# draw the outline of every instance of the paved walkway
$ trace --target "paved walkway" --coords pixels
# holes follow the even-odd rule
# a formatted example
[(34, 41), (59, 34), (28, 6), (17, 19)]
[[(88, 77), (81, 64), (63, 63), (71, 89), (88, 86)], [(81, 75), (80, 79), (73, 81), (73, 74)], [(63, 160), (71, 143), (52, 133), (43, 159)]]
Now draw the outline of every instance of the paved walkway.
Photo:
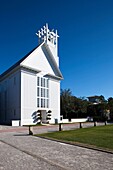
[[(45, 133), (54, 131), (58, 131), (59, 130), (59, 126), (57, 125), (48, 125), (46, 126), (37, 126), (33, 127), (33, 132), (34, 134)], [(21, 127), (17, 127), (7, 126), (0, 125), (0, 133), (7, 132), (22, 131), (26, 132), (24, 131), (26, 131), (27, 134), (28, 132), (28, 127), (23, 127), (25, 126)], [(63, 124), (62, 126), (63, 130), (67, 130), (76, 129), (80, 127), (80, 124), (78, 123), (73, 124), (75, 123), (71, 124)], [(89, 127), (93, 127), (94, 125), (93, 121), (92, 123), (82, 123), (82, 127), (84, 128)], [(96, 125), (100, 126), (105, 124), (104, 123), (99, 123)]]
[[(96, 151), (89, 149), (83, 148), (62, 143), (48, 140), (28, 135), (28, 128), (24, 127), (25, 128), (21, 127), (16, 128), (12, 127), (5, 127), (5, 129), (2, 127), (0, 132), (0, 170), (29, 170), (27, 169), (34, 170), (113, 170), (113, 154), (103, 153), (105, 152)], [(41, 126), (42, 127), (38, 127), (38, 130), (35, 129), (34, 131), (38, 131), (40, 133), (44, 131), (50, 130), (50, 132), (54, 128), (59, 128), (56, 126), (45, 127)], [(3, 132), (3, 130), (7, 130), (6, 132)], [(69, 128), (70, 125), (66, 126)], [(73, 124), (71, 127), (72, 128)]]

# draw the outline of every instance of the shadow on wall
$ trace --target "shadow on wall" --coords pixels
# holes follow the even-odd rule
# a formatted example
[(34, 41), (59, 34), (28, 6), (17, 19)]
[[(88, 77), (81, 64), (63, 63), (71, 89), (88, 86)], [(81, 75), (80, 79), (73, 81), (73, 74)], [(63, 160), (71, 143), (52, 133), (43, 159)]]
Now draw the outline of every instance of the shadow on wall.
[(56, 68), (54, 64), (53, 63), (52, 61), (51, 63), (51, 59), (49, 54), (48, 53), (47, 49), (42, 46), (42, 48), (41, 46), (42, 50), (46, 57), (49, 63), (55, 74), (59, 76), (57, 70), (56, 72)]
[(36, 110), (32, 115), (33, 121), (33, 123), (38, 123), (38, 114)]

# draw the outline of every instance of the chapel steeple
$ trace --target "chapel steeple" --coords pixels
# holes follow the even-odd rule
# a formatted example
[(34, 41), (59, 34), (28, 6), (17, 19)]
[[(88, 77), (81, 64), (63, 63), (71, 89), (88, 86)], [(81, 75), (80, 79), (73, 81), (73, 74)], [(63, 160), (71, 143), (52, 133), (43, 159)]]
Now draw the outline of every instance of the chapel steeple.
[(59, 37), (57, 33), (57, 29), (55, 32), (53, 28), (51, 31), (48, 27), (48, 24), (47, 24), (41, 28), (38, 32), (38, 33), (35, 34), (39, 37), (38, 38), (39, 44), (43, 42), (44, 42), (49, 45), (53, 50), (54, 48), (55, 54), (55, 56), (59, 55), (57, 54), (58, 44), (58, 37)]

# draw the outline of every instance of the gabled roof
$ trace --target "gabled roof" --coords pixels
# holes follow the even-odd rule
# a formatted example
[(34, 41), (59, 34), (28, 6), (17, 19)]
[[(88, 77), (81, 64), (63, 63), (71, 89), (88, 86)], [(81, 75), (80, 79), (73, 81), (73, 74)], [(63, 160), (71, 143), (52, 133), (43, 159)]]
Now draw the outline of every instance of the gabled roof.
[[(13, 65), (7, 70), (0, 75), (0, 80), (9, 73), (17, 68), (21, 67), (19, 66), (24, 67), (20, 65), (22, 64), (21, 63), (33, 52), (40, 46), (42, 46), (42, 50), (44, 46), (46, 50), (50, 57), (51, 62), (52, 60), (52, 65), (53, 65), (57, 73), (57, 75), (56, 76), (52, 75), (50, 76), (56, 77), (60, 79), (63, 79), (63, 77), (58, 67), (53, 55), (52, 54), (48, 46), (48, 45), (43, 42), (44, 43), (42, 43), (37, 46), (22, 58), (17, 62)], [(32, 71), (32, 68), (27, 68), (30, 70), (31, 69)], [(40, 72), (40, 70), (37, 70), (37, 72)], [(49, 75), (49, 74), (50, 73), (46, 74)], [(35, 69), (34, 71), (36, 71)]]
[(13, 65), (8, 69), (0, 75), (0, 79), (1, 78), (14, 69), (18, 66), (19, 66), (21, 62), (25, 59), (37, 48), (42, 44), (40, 44), (37, 46), (27, 54)]
[(96, 96), (91, 96), (87, 97), (88, 99), (91, 98), (99, 98), (101, 96), (94, 95)]

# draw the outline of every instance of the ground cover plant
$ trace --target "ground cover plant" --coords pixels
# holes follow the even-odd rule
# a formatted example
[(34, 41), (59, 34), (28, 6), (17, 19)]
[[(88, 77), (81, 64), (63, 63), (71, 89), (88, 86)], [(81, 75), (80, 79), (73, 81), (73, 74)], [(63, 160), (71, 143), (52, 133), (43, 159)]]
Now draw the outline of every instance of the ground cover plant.
[(55, 132), (43, 134), (37, 135), (38, 136), (50, 138), (59, 140), (61, 141), (65, 141), (75, 143), (80, 143), (91, 146), (95, 146), (100, 148), (109, 149), (113, 151), (113, 125), (108, 125), (106, 126), (102, 126), (87, 128), (71, 130), (67, 131)]

